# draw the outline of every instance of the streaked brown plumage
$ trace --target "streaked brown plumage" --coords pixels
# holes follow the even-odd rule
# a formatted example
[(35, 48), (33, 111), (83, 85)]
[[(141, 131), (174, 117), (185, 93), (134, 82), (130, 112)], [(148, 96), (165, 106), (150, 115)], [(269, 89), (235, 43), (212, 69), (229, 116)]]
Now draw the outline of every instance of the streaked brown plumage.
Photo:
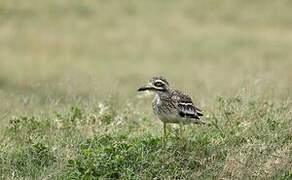
[(152, 91), (156, 94), (152, 104), (153, 109), (154, 113), (164, 124), (164, 129), (167, 123), (187, 124), (192, 123), (205, 123), (199, 119), (203, 116), (202, 111), (194, 105), (191, 98), (187, 95), (178, 90), (171, 89), (168, 82), (165, 78), (161, 77), (153, 77), (148, 83), (147, 85), (142, 87), (137, 90), (140, 91)]

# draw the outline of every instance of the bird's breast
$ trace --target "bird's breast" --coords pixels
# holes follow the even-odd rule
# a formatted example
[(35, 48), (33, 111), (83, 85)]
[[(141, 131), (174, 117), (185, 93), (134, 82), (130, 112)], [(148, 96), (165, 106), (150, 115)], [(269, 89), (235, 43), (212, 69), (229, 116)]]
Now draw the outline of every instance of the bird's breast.
[(172, 102), (167, 100), (168, 99), (161, 99), (157, 94), (154, 99), (152, 103), (154, 113), (161, 121), (168, 122), (176, 122), (177, 120), (177, 111), (175, 107)]

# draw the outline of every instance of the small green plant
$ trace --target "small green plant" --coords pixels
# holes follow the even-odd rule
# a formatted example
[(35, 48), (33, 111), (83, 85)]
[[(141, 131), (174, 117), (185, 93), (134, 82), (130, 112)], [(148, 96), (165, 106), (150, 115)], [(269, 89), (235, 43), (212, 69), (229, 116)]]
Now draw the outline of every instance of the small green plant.
[(134, 137), (129, 137), (126, 135), (120, 134), (122, 135), (106, 135), (96, 136), (93, 138), (85, 140), (78, 148), (76, 158), (68, 160), (68, 170), (65, 177), (76, 178), (130, 178), (161, 178), (165, 177), (180, 178), (191, 178), (198, 170), (202, 170), (206, 165), (204, 161), (202, 160), (204, 156), (208, 156), (221, 150), (223, 154), (217, 154), (219, 157), (214, 158), (221, 162), (226, 158), (226, 149), (218, 149), (210, 143), (212, 136), (203, 136), (199, 135), (189, 142), (189, 146), (186, 150), (180, 145), (180, 141), (174, 136), (169, 138), (166, 145), (163, 138), (150, 136)]
[(32, 141), (32, 139), (36, 136), (41, 136), (45, 134), (47, 130), (51, 128), (52, 127), (52, 123), (47, 119), (43, 119), (39, 117), (32, 116), (30, 117), (22, 116), (20, 117), (13, 117), (9, 122), (8, 128), (6, 130), (6, 134), (13, 140), (20, 143), (24, 143)]
[(35, 178), (47, 167), (53, 165), (54, 162), (56, 162), (55, 152), (53, 151), (51, 147), (43, 142), (34, 142), (30, 144), (28, 144), (25, 146), (20, 146), (15, 149), (9, 149), (11, 150), (0, 155), (1, 159), (0, 164), (5, 165), (5, 167), (9, 167), (10, 168), (2, 169), (4, 175), (5, 174), (14, 174), (15, 177), (31, 177)]

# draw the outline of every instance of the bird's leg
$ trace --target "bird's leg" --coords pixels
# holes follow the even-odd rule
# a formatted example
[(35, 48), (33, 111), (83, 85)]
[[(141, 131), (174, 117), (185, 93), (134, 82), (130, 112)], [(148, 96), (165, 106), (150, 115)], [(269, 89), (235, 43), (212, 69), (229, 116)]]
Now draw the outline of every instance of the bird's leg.
[(183, 149), (186, 149), (187, 144), (186, 140), (187, 142), (185, 135), (185, 131), (183, 123), (181, 123), (183, 122), (179, 123), (180, 127), (180, 136), (181, 144)]
[(167, 123), (163, 122), (163, 126), (164, 132), (163, 141), (164, 147), (166, 145), (167, 131)]
[(164, 138), (166, 138), (167, 132), (167, 126), (166, 125), (168, 124), (164, 123), (163, 122), (164, 134)]
[(179, 123), (180, 129), (180, 138), (183, 138), (183, 124), (181, 123)]

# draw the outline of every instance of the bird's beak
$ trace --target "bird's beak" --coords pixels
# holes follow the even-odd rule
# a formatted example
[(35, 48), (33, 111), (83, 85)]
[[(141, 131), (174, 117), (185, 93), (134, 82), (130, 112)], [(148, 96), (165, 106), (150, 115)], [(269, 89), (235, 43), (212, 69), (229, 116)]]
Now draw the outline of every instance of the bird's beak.
[(140, 87), (137, 91), (145, 91), (153, 89), (154, 88), (148, 85), (147, 85), (145, 86)]

